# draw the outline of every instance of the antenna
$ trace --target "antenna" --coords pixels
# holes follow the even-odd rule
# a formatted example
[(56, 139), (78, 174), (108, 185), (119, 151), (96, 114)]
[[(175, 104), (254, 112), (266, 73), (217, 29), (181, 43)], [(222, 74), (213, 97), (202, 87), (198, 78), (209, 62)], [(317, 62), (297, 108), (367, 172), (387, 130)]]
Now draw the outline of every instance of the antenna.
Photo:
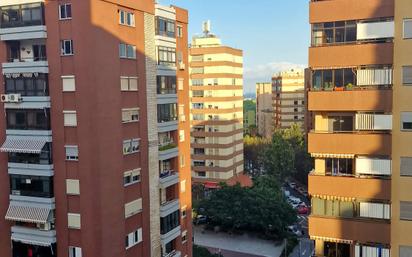
[(210, 20), (206, 20), (208, 21), (203, 22), (203, 31), (205, 35), (208, 35), (210, 33), (211, 29), (211, 24)]

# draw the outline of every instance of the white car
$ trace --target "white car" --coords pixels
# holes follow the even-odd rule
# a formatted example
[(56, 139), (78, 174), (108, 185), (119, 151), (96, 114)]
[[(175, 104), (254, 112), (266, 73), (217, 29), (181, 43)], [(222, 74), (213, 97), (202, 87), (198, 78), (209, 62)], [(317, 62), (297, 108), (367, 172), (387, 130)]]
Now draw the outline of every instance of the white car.
[(299, 231), (295, 225), (291, 225), (293, 226), (289, 226), (287, 227), (289, 232), (290, 232), (296, 235), (297, 236), (302, 236), (302, 232), (300, 230)]

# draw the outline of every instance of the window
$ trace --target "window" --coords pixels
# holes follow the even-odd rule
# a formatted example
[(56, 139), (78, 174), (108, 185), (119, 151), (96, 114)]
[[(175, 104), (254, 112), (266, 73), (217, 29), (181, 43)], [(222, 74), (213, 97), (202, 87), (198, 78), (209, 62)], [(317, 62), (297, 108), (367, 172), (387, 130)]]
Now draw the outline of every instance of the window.
[(177, 104), (159, 104), (157, 105), (158, 115), (158, 123), (162, 123), (166, 122), (177, 121)]
[(183, 244), (187, 242), (187, 230), (183, 231), (181, 236), (182, 240), (182, 242)]
[(177, 37), (182, 38), (183, 38), (183, 27), (180, 25), (178, 25), (177, 28)]
[(329, 158), (327, 159), (326, 160), (326, 170), (325, 170), (327, 175), (339, 176), (344, 175), (349, 175), (353, 174), (353, 159), (335, 158)]
[(120, 58), (135, 59), (136, 59), (136, 46), (132, 45), (129, 45), (124, 43), (120, 43), (119, 46), (119, 54)]
[(328, 116), (328, 120), (329, 124), (328, 124), (330, 133), (331, 132), (336, 132), (349, 131), (349, 132), (354, 130), (354, 117), (352, 116), (345, 116), (341, 115), (343, 116)]
[(181, 215), (182, 219), (187, 217), (187, 206), (183, 206), (181, 209)]
[(139, 169), (133, 169), (135, 170), (127, 171), (124, 174), (124, 185), (125, 187), (136, 183), (140, 182), (140, 174), (141, 170)]
[(169, 37), (175, 37), (175, 21), (161, 17), (156, 17), (156, 35), (164, 36)]
[(27, 26), (33, 26), (44, 25), (43, 14), (43, 9), (44, 3), (30, 3), (28, 4), (17, 5), (9, 6), (4, 6), (0, 8), (1, 17), (0, 24), (1, 28), (9, 28)]
[(400, 204), (400, 219), (403, 220), (407, 220), (412, 221), (412, 202), (401, 201)]
[(82, 257), (82, 249), (79, 247), (77, 247), (69, 246), (69, 257)]
[(313, 72), (312, 88), (316, 90), (324, 89), (327, 90), (331, 90), (336, 87), (340, 87), (352, 85), (356, 84), (356, 77), (355, 72), (351, 69), (337, 69), (335, 70), (317, 70)]
[[(206, 172), (202, 171), (201, 172), (197, 172), (198, 177), (206, 177)], [(202, 166), (204, 166), (203, 164)]]
[(165, 217), (161, 217), (160, 222), (160, 227), (161, 233), (162, 235), (166, 234), (174, 229), (180, 225), (180, 215), (179, 210), (176, 211), (170, 214)]
[(10, 190), (11, 195), (46, 198), (50, 198), (54, 197), (54, 190), (53, 177), (45, 176), (20, 175), (15, 174), (10, 174), (10, 184), (11, 192)]
[(404, 19), (403, 24), (403, 38), (406, 39), (412, 39), (412, 19)]
[(74, 92), (75, 90), (75, 76), (62, 76), (63, 92)]
[(125, 204), (125, 218), (128, 218), (136, 214), (141, 212), (142, 210), (142, 198), (135, 200), (129, 203)]
[(67, 145), (65, 146), (66, 160), (69, 161), (77, 161), (78, 159), (78, 146), (71, 146)]
[(71, 40), (61, 40), (61, 55), (64, 56), (69, 56), (74, 54), (73, 45), (73, 41)]
[(49, 96), (48, 83), (48, 75), (43, 73), (25, 73), (17, 77), (16, 74), (5, 74), (4, 78), (5, 86), (5, 94), (19, 94), (22, 96)]
[(175, 48), (165, 47), (160, 46), (157, 48), (158, 56), (158, 63), (159, 65), (176, 66), (176, 50)]
[(182, 155), (180, 157), (180, 167), (185, 167), (185, 157), (186, 156)]
[(399, 246), (399, 257), (408, 257), (412, 256), (412, 246)]
[(176, 94), (176, 76), (157, 76), (157, 94)]
[(7, 129), (24, 130), (50, 130), (50, 109), (46, 108), (47, 109), (6, 109)]
[(80, 189), (79, 180), (73, 179), (66, 179), (66, 193), (69, 195), (80, 195)]
[(356, 21), (340, 21), (336, 22), (330, 22), (313, 24), (312, 29), (312, 46), (319, 46), (327, 44), (350, 43), (356, 41), (357, 29), (357, 25)]
[(138, 89), (138, 78), (136, 77), (129, 77), (121, 76), (120, 79), (121, 91), (137, 91)]
[(122, 121), (123, 123), (134, 122), (139, 121), (139, 108), (131, 108), (129, 109), (122, 109)]
[(68, 213), (68, 227), (72, 229), (80, 229), (81, 227), (81, 215), (76, 213)]
[(402, 69), (402, 81), (404, 85), (412, 85), (412, 66), (403, 66)]
[(178, 90), (184, 90), (184, 78), (179, 78), (178, 81)]
[(412, 176), (412, 157), (401, 157), (400, 160), (400, 175), (403, 176)]
[(376, 245), (372, 246), (359, 245), (355, 245), (355, 256), (353, 257), (389, 257), (390, 255), (390, 249), (379, 246), (377, 247)]
[(401, 130), (407, 131), (411, 131), (412, 129), (412, 112), (401, 112)]
[(122, 25), (133, 26), (134, 28), (135, 24), (135, 17), (133, 13), (122, 10), (119, 10), (119, 23)]
[(140, 149), (140, 139), (133, 139), (129, 140), (124, 140), (123, 143), (123, 154), (125, 155), (138, 152)]
[(185, 138), (185, 131), (183, 130), (179, 130), (179, 140), (180, 142), (184, 142)]
[(77, 125), (77, 118), (76, 111), (63, 111), (64, 119), (64, 126), (69, 127), (76, 127)]
[(72, 17), (72, 15), (71, 4), (61, 4), (59, 7), (59, 19), (62, 20), (71, 19)]
[(142, 242), (142, 229), (140, 228), (128, 234), (125, 239), (125, 243), (126, 249), (128, 249), (136, 245), (141, 242)]
[(180, 182), (180, 191), (181, 193), (185, 193), (186, 191), (186, 180), (184, 180)]

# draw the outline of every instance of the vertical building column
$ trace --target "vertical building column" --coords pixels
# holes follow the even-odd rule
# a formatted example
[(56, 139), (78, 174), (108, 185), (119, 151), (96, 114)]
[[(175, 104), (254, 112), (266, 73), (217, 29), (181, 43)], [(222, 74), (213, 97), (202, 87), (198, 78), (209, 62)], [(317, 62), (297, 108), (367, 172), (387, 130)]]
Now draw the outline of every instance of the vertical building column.
[(150, 227), (151, 249), (151, 257), (157, 257), (161, 256), (160, 229), (160, 204), (159, 181), (158, 145), (157, 113), (157, 102), (156, 79), (156, 65), (155, 42), (154, 38), (155, 32), (155, 16), (145, 12), (144, 17), (145, 49), (146, 84), (148, 123), (148, 167), (149, 181), (150, 203)]

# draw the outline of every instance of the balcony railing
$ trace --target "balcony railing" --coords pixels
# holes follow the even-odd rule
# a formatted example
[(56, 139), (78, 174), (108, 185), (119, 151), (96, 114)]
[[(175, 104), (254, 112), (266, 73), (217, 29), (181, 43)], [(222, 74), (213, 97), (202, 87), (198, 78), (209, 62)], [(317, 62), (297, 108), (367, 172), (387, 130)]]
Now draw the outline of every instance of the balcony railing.
[(176, 171), (172, 170), (165, 170), (158, 172), (161, 174), (159, 174), (161, 179), (171, 176), (175, 175), (176, 173)]

